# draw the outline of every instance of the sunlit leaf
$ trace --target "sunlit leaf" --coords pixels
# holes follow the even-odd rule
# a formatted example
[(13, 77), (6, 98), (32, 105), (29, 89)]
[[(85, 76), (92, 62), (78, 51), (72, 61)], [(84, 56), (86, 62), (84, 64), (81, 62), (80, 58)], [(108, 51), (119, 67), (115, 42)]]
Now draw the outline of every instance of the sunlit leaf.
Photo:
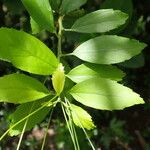
[(108, 65), (101, 65), (93, 64), (85, 63), (87, 64), (83, 64), (78, 66), (70, 71), (67, 75), (67, 77), (68, 77), (73, 81), (77, 83), (84, 81), (91, 78), (98, 77), (107, 78), (118, 81), (122, 80), (122, 79), (124, 76), (125, 75), (121, 70), (114, 66)]
[(65, 80), (64, 67), (63, 68), (62, 64), (59, 64), (58, 68), (56, 70), (52, 76), (52, 80), (53, 86), (57, 94), (58, 94), (59, 96), (62, 91), (64, 87)]
[(86, 15), (78, 19), (74, 24), (71, 29), (72, 30), (77, 32), (88, 33), (100, 33), (107, 32), (120, 26), (121, 25), (123, 25), (126, 21), (128, 17), (128, 15), (118, 10), (108, 9), (102, 9), (97, 11), (96, 11)]
[(101, 8), (102, 9), (110, 9), (110, 8), (115, 10), (119, 10), (127, 14), (128, 14), (129, 17), (125, 24), (116, 29), (111, 32), (111, 34), (117, 34), (119, 33), (126, 28), (130, 21), (131, 21), (133, 12), (133, 7), (132, 0), (106, 0), (102, 3)]
[(45, 75), (49, 75), (53, 73), (57, 67), (58, 65), (58, 60), (49, 48), (39, 40), (36, 38), (22, 31), (18, 31), (14, 29), (2, 28), (0, 28), (0, 59), (11, 62), (14, 66), (20, 69), (31, 73)]
[(73, 121), (75, 124), (75, 125), (80, 127), (81, 128), (85, 128), (89, 130), (95, 128), (95, 126), (90, 115), (83, 109), (81, 107), (71, 104), (71, 107), (70, 107), (73, 120)]
[(93, 78), (88, 80), (87, 80), (77, 84), (70, 90), (70, 94), (74, 97), (74, 99), (85, 105), (96, 109), (109, 110), (117, 110), (132, 106), (136, 104), (143, 104), (144, 102), (142, 98), (137, 94), (130, 89), (114, 81), (108, 79), (100, 78)]
[(0, 102), (18, 103), (24, 103), (37, 100), (45, 97), (51, 94), (49, 92), (44, 85), (35, 79), (25, 75), (21, 74), (10, 74), (12, 75), (7, 75), (3, 77), (0, 78)]
[(114, 35), (103, 35), (89, 40), (78, 46), (72, 54), (83, 60), (88, 62), (100, 64), (113, 64), (125, 61), (126, 60), (128, 60), (134, 56), (139, 54), (146, 46), (147, 45), (136, 40), (123, 37)]

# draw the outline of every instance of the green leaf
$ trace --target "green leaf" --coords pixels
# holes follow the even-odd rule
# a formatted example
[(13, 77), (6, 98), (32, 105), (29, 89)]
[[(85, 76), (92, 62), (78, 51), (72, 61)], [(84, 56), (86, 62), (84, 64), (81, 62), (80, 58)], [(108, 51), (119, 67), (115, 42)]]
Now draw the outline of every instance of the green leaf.
[(92, 119), (91, 117), (85, 110), (78, 106), (71, 104), (70, 110), (71, 108), (71, 113), (73, 120), (74, 124), (79, 127), (82, 128), (87, 128), (85, 129), (90, 130), (94, 128), (95, 128), (95, 126), (93, 122), (92, 123)]
[(128, 14), (129, 17), (125, 24), (121, 26), (115, 30), (112, 31), (111, 34), (117, 34), (121, 32), (123, 30), (129, 27), (127, 27), (127, 26), (131, 20), (133, 11), (133, 7), (132, 0), (106, 0), (102, 3), (101, 8), (104, 9), (110, 9), (110, 8), (115, 10), (119, 10), (127, 14)]
[(38, 23), (37, 24), (35, 20), (34, 22), (34, 20), (31, 16), (30, 21), (30, 23), (32, 31), (32, 34), (36, 34), (43, 30), (42, 27), (40, 27)]
[(48, 31), (52, 32), (56, 31), (54, 29), (54, 24), (53, 15), (50, 4), (49, 5), (49, 0), (21, 0), (27, 10), (31, 16), (39, 25), (40, 26), (44, 29), (48, 30)]
[(27, 76), (23, 74), (10, 74), (12, 75), (7, 75), (3, 77), (0, 78), (0, 102), (18, 103), (24, 103), (37, 100), (45, 97), (51, 94), (49, 92), (43, 84), (31, 77)]
[(109, 110), (118, 110), (126, 108), (124, 107), (129, 107), (136, 104), (143, 104), (144, 102), (142, 98), (140, 98), (140, 96), (132, 91), (132, 90), (114, 81), (108, 79), (100, 78), (93, 78), (88, 80), (87, 80), (77, 84), (70, 90), (70, 94), (74, 97), (74, 99), (85, 105), (96, 109)]
[(125, 75), (121, 70), (114, 66), (108, 65), (101, 65), (93, 64), (85, 63), (87, 64), (83, 64), (78, 66), (70, 71), (67, 75), (67, 77), (68, 77), (73, 81), (77, 83), (96, 77), (107, 78), (118, 81), (122, 80), (122, 79)]
[(0, 28), (0, 59), (11, 62), (14, 66), (20, 69), (31, 73), (43, 75), (49, 75), (53, 73), (56, 69), (58, 65), (58, 60), (49, 48), (39, 40), (36, 38), (22, 31), (18, 31), (14, 29), (2, 28)]
[(62, 64), (59, 64), (58, 68), (56, 70), (52, 76), (52, 80), (53, 86), (57, 94), (60, 95), (60, 94), (63, 90), (65, 81), (64, 66), (63, 68)]
[(126, 20), (128, 19), (128, 15), (118, 10), (108, 9), (101, 9), (103, 10), (99, 10), (86, 15), (78, 19), (74, 24), (71, 29), (72, 31), (84, 33), (102, 33), (107, 32), (120, 26), (121, 25), (125, 24)]
[(132, 0), (106, 0), (102, 3), (101, 8), (104, 9), (110, 9), (111, 8), (116, 10), (120, 10), (125, 13), (126, 13), (131, 17), (132, 16), (133, 8)]
[(64, 14), (66, 14), (70, 12), (79, 8), (87, 2), (87, 0), (74, 0), (76, 1), (72, 0), (63, 0), (62, 3), (61, 8), (61, 12)]
[(103, 35), (89, 40), (85, 42), (76, 48), (72, 55), (74, 55), (83, 60), (88, 62), (100, 64), (113, 64), (125, 61), (126, 60), (128, 60), (134, 56), (139, 54), (146, 46), (147, 45), (136, 40), (114, 35)]
[[(37, 101), (28, 103), (22, 104), (19, 106), (17, 108), (15, 112), (9, 116), (10, 122), (11, 120), (10, 127), (11, 127), (16, 123), (22, 119), (27, 116), (31, 113), (38, 109), (38, 108), (42, 106), (42, 104), (46, 101), (42, 99), (42, 100)], [(25, 131), (31, 130), (35, 125), (39, 123), (45, 118), (48, 113), (49, 113), (50, 109), (49, 107), (45, 107), (28, 118), (28, 119)], [(11, 129), (9, 133), (11, 137), (12, 136), (15, 136), (21, 133), (23, 129), (24, 125), (26, 121), (26, 120), (22, 122), (12, 129)], [(52, 103), (51, 104), (52, 106)]]

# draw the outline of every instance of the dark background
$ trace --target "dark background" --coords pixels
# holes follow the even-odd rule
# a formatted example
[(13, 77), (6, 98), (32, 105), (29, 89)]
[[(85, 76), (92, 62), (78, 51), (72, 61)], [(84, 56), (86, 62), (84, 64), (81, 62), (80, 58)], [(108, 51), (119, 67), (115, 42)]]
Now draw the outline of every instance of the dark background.
[[(142, 55), (133, 59), (129, 62), (117, 65), (127, 74), (122, 83), (127, 86), (131, 88), (136, 92), (140, 94), (145, 100), (145, 104), (131, 107), (126, 109), (122, 111), (100, 111), (86, 108), (92, 116), (97, 128), (88, 133), (98, 150), (150, 150), (150, 48), (149, 46), (143, 50)], [(133, 0), (132, 3), (133, 3), (132, 16), (128, 24), (119, 31), (115, 31), (111, 33), (133, 38), (137, 39), (150, 45), (150, 0)], [(9, 27), (23, 30), (27, 32), (31, 33), (28, 13), (24, 9), (24, 8), (19, 0), (0, 0), (0, 27)], [(54, 111), (52, 126), (49, 131), (46, 149), (51, 149), (53, 150), (58, 149), (62, 149), (68, 150), (72, 149), (72, 143), (70, 139), (69, 134), (62, 115), (59, 108)], [(42, 141), (43, 135), (43, 129), (46, 125), (47, 119), (46, 119), (32, 131), (26, 133), (23, 140), (21, 149), (30, 149), (28, 150), (40, 149), (39, 144), (40, 146)], [(75, 19), (84, 14), (101, 8), (103, 1), (101, 0), (89, 0), (82, 8), (82, 10), (77, 16), (72, 13), (65, 18), (64, 26), (70, 26)], [(63, 48), (64, 52), (70, 52), (77, 45), (81, 42), (86, 40), (96, 35), (69, 34), (65, 34), (63, 40)], [(8, 116), (14, 111), (16, 107), (12, 104), (0, 103), (0, 136), (8, 127)], [(8, 135), (0, 144), (0, 150), (11, 150), (15, 149), (18, 141), (18, 137), (14, 137), (10, 138)], [(56, 47), (56, 38), (49, 34), (44, 32), (37, 35), (36, 36), (54, 50)], [(0, 62), (0, 76), (18, 71), (11, 64), (1, 61)], [(88, 144), (86, 140), (84, 135), (80, 129), (77, 129), (80, 142), (81, 146), (81, 150), (86, 150), (91, 149)], [(74, 57), (68, 60), (70, 67), (72, 67), (80, 63), (78, 60), (74, 60)]]

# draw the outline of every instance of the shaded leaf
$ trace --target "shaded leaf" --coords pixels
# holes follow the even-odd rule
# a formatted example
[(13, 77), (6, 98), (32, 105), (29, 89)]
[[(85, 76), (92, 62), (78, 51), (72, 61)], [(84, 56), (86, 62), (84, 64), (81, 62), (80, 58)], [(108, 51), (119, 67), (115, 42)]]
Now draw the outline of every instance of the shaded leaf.
[(24, 103), (37, 100), (45, 97), (51, 94), (49, 92), (43, 84), (31, 77), (27, 76), (23, 74), (11, 74), (0, 78), (0, 102), (18, 103)]
[(70, 90), (70, 94), (74, 97), (74, 99), (85, 105), (96, 109), (109, 110), (117, 110), (124, 109), (124, 108), (132, 106), (136, 104), (143, 104), (144, 102), (142, 98), (137, 94), (135, 93), (130, 89), (114, 81), (108, 79), (100, 78), (94, 78), (87, 80), (77, 84)]
[(83, 109), (81, 107), (71, 104), (70, 110), (71, 108), (71, 113), (73, 120), (74, 124), (79, 127), (82, 128), (82, 127), (88, 129), (86, 130), (90, 130), (94, 128), (95, 128), (95, 126), (90, 115)]
[(48, 31), (52, 32), (56, 31), (54, 29), (54, 23), (52, 10), (50, 5), (49, 0), (21, 0), (27, 10), (31, 16), (39, 25), (41, 27), (44, 29), (48, 30)]
[(103, 35), (89, 40), (78, 46), (72, 54), (83, 60), (88, 62), (100, 64), (113, 64), (125, 61), (126, 60), (128, 60), (134, 56), (139, 54), (146, 46), (147, 45), (136, 40), (114, 35)]
[(122, 79), (125, 75), (121, 70), (114, 66), (108, 65), (101, 65), (93, 64), (85, 63), (87, 64), (83, 64), (78, 66), (70, 71), (67, 75), (67, 77), (68, 77), (73, 81), (77, 83), (84, 81), (88, 79), (96, 77), (107, 78), (118, 81), (122, 80)]
[(128, 18), (128, 15), (118, 10), (108, 9), (101, 9), (103, 10), (99, 10), (86, 15), (78, 19), (74, 24), (71, 29), (73, 31), (84, 33), (102, 33), (107, 32), (120, 26), (124, 24)]
[(18, 31), (14, 29), (2, 28), (0, 28), (0, 59), (11, 62), (14, 66), (20, 69), (31, 73), (44, 75), (48, 75), (53, 73), (57, 67), (58, 65), (58, 60), (49, 48), (39, 40), (36, 38), (22, 31)]
[(79, 8), (87, 2), (87, 0), (74, 0), (76, 1), (72, 0), (63, 0), (62, 3), (61, 8), (61, 12), (64, 14), (66, 14), (70, 12)]
[[(19, 106), (17, 108), (15, 112), (9, 116), (10, 122), (11, 120), (10, 127), (11, 127), (16, 123), (22, 119), (27, 116), (31, 113), (38, 109), (38, 108), (42, 106), (42, 104), (46, 101), (42, 99), (42, 100), (37, 101), (28, 103), (22, 104)], [(50, 109), (49, 107), (44, 107), (44, 108), (34, 114), (28, 118), (28, 119), (25, 131), (31, 130), (35, 125), (39, 123), (45, 118), (48, 113), (49, 113)], [(12, 136), (15, 136), (21, 133), (23, 129), (24, 125), (26, 121), (26, 120), (22, 122), (12, 129), (11, 129), (9, 133), (11, 137)], [(51, 104), (52, 106), (52, 103)]]
[(35, 22), (37, 21), (34, 21), (34, 20), (31, 16), (30, 21), (31, 28), (32, 30), (32, 34), (36, 34), (42, 31), (43, 29), (39, 26), (40, 25)]

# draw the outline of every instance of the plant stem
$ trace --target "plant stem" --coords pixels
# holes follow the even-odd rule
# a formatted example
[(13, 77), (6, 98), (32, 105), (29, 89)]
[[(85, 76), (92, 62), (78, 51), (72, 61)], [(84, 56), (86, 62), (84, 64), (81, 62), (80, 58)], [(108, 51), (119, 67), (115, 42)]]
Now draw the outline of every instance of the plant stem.
[(54, 106), (51, 111), (50, 116), (49, 118), (47, 127), (45, 132), (44, 139), (42, 145), (41, 150), (44, 150), (44, 146), (45, 146), (46, 139), (48, 132), (48, 128), (49, 128), (52, 117), (53, 112), (54, 108)]
[(75, 30), (69, 29), (62, 29), (65, 31), (70, 32), (74, 31)]
[(70, 126), (72, 130), (75, 140), (76, 144), (78, 150), (80, 150), (80, 148), (77, 135), (76, 132), (73, 122), (73, 120), (71, 112), (69, 102), (68, 104), (66, 97), (65, 99), (65, 103), (67, 107), (66, 108), (67, 113), (69, 118)]
[[(76, 112), (75, 110), (74, 112), (75, 114), (78, 119), (78, 120), (83, 131), (92, 149), (92, 150), (96, 150), (94, 146), (87, 133), (83, 126), (83, 125), (79, 117)], [(66, 99), (70, 107), (72, 107), (69, 101)]]
[(72, 53), (69, 53), (65, 54), (61, 54), (61, 57), (71, 56), (75, 55)]
[(75, 139), (73, 134), (73, 130), (72, 132), (69, 122), (67, 118), (66, 112), (64, 107), (65, 107), (63, 103), (61, 101), (61, 105), (64, 116), (65, 120), (67, 124), (68, 129), (70, 133), (71, 137), (75, 150), (78, 150), (76, 144)]
[(63, 25), (62, 24), (63, 16), (60, 16), (58, 20), (59, 27), (58, 34), (57, 33), (58, 40), (57, 53), (58, 60), (60, 60), (60, 59), (62, 52), (61, 47), (62, 49), (62, 37)]
[(80, 150), (79, 144), (76, 132), (74, 126), (72, 119), (71, 113), (69, 108), (67, 108), (67, 111), (69, 119), (70, 126), (73, 133), (74, 138), (76, 143), (77, 150)]
[[(20, 148), (23, 137), (24, 133), (28, 123), (29, 117), (28, 117), (25, 122), (21, 135), (18, 143), (17, 148), (16, 150), (19, 150)], [(32, 110), (35, 104), (35, 101), (32, 105), (31, 110), (30, 108), (29, 115)]]
[(28, 117), (24, 125), (20, 138), (18, 143), (17, 148), (16, 150), (19, 150), (20, 148), (23, 137), (25, 131), (28, 121), (29, 118)]

